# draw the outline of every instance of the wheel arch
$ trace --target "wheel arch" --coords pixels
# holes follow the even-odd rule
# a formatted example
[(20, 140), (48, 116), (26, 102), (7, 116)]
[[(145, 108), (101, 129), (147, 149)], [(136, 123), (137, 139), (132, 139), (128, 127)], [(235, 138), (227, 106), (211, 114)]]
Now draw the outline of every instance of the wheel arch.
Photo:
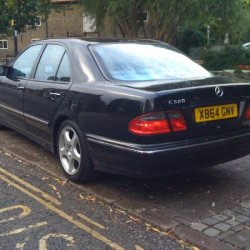
[(53, 122), (52, 131), (52, 135), (53, 147), (53, 151), (56, 155), (57, 153), (57, 135), (61, 124), (66, 120), (70, 120), (69, 116), (68, 116), (64, 114), (65, 115), (62, 115), (56, 118), (57, 119)]

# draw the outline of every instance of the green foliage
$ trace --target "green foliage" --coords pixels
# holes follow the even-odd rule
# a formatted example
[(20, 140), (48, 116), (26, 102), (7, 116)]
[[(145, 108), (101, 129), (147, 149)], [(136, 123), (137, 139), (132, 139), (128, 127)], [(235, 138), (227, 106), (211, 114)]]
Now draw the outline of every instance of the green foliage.
[(239, 68), (239, 65), (246, 65), (250, 66), (250, 50), (245, 49), (241, 47), (231, 46), (226, 46), (220, 49), (205, 49), (202, 54), (202, 58), (204, 61), (204, 67), (208, 69), (209, 70), (218, 70), (231, 69), (235, 69)]
[(54, 3), (49, 0), (0, 0), (0, 34), (3, 36), (7, 36), (12, 33), (14, 28), (11, 24), (11, 20), (15, 18), (15, 29), (19, 32), (23, 32), (29, 27), (34, 29), (37, 18), (41, 14), (46, 22), (51, 10), (60, 8), (58, 4)]
[(243, 2), (242, 0), (201, 0), (199, 4), (199, 8), (194, 10), (192, 16), (186, 19), (182, 26), (184, 28), (186, 28), (199, 31), (206, 35), (208, 24), (210, 27), (210, 39), (211, 44), (223, 44), (225, 38), (225, 34), (229, 33), (230, 37), (230, 43), (239, 43), (242, 38), (243, 34), (249, 27), (247, 24), (246, 15), (249, 15), (249, 10)]
[[(97, 28), (100, 30), (108, 23), (104, 21), (108, 18), (108, 22), (111, 26), (116, 25), (119, 29), (123, 37), (137, 37), (142, 34), (147, 38), (153, 38), (163, 40), (171, 40), (175, 35), (177, 30), (177, 26), (191, 13), (194, 8), (196, 8), (199, 2), (198, 0), (188, 0), (188, 4), (186, 0), (157, 0), (153, 1), (149, 0), (95, 0), (94, 2), (91, 0), (79, 0), (85, 11), (95, 18)], [(146, 24), (142, 21), (138, 20), (138, 13), (145, 10), (149, 11), (149, 17), (150, 21)]]
[[(107, 23), (112, 27), (118, 27), (123, 37), (134, 37), (143, 36), (147, 38), (153, 38), (170, 42), (174, 41), (176, 37), (177, 31), (180, 27), (199, 32), (203, 31), (205, 36), (204, 27), (205, 29), (209, 24), (211, 27), (211, 33), (212, 39), (222, 42), (226, 33), (230, 33), (232, 38), (236, 37), (240, 31), (239, 28), (243, 17), (242, 12), (247, 5), (248, 0), (163, 0), (94, 0), (79, 0), (85, 11), (95, 18), (97, 28), (101, 31), (103, 27), (107, 28)], [(149, 22), (146, 24), (137, 20), (138, 12), (145, 10), (149, 11)]]
[(35, 0), (31, 0), (27, 1), (23, 0), (6, 0), (0, 2), (0, 17), (1, 15), (0, 22), (0, 33), (8, 35), (13, 29), (11, 25), (11, 20), (14, 19), (15, 21), (16, 31), (20, 32), (25, 30), (26, 25), (34, 26), (36, 18), (37, 18), (37, 1)]
[(190, 48), (204, 46), (206, 41), (206, 37), (205, 37), (204, 33), (203, 33), (199, 31), (186, 29), (178, 33), (177, 40), (177, 46), (179, 49), (187, 54), (189, 54), (189, 52)]

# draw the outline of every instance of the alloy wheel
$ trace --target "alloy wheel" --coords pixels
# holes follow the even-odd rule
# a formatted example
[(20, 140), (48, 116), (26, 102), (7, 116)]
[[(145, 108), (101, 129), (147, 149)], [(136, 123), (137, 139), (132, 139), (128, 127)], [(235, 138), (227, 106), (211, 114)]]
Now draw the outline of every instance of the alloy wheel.
[(77, 134), (75, 130), (70, 126), (65, 126), (61, 131), (59, 137), (59, 155), (62, 166), (66, 173), (70, 175), (75, 175), (78, 171), (80, 167), (81, 161), (81, 148), (79, 139)]

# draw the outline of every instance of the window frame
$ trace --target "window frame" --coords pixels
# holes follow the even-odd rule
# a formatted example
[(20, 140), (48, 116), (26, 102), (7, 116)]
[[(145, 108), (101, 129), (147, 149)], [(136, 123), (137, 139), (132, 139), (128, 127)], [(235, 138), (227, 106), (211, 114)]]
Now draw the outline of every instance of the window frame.
[(8, 49), (9, 49), (9, 48), (8, 44), (9, 46), (8, 41), (7, 39), (1, 39), (0, 42), (1, 43), (4, 45), (4, 41), (5, 43), (6, 41), (7, 47), (4, 47), (4, 46), (2, 48), (0, 47), (1, 50)]
[(146, 17), (148, 17), (144, 20), (138, 20), (138, 18), (137, 18), (136, 22), (138, 23), (142, 22), (145, 23), (149, 22), (149, 11), (147, 10), (141, 10), (143, 11), (138, 11), (137, 14), (138, 16), (137, 17), (141, 18), (140, 17), (140, 14), (145, 13), (146, 13)]
[(65, 51), (61, 59), (55, 75), (55, 79), (57, 79), (57, 76), (63, 60), (65, 55), (67, 58), (70, 69), (69, 68), (70, 74), (70, 81), (66, 82), (67, 81), (63, 81), (55, 80), (56, 83), (63, 83), (67, 84), (71, 82), (71, 70), (69, 58), (68, 54), (66, 50), (65, 48)]
[(26, 80), (31, 79), (31, 78), (33, 74), (34, 68), (36, 68), (37, 63), (44, 49), (44, 44), (38, 43), (37, 44), (33, 44), (29, 46), (19, 54), (11, 64), (10, 66), (13, 68), (14, 65), (17, 60), (29, 49), (34, 46), (38, 45), (42, 45), (40, 52), (38, 54), (36, 59), (33, 64), (30, 72), (28, 76), (27, 74), (27, 77), (18, 77), (18, 79), (24, 79)]
[[(72, 84), (73, 78), (72, 68), (70, 59), (68, 50), (64, 44), (58, 43), (48, 42), (50, 43), (44, 43), (44, 47), (41, 52), (39, 56), (37, 61), (36, 62), (34, 69), (33, 69), (31, 77), (32, 81), (34, 81), (44, 83), (62, 84)], [(66, 52), (67, 56), (70, 69), (70, 81), (68, 82), (63, 81), (49, 80), (43, 80), (35, 79), (36, 72), (39, 65), (41, 59), (48, 45), (58, 45), (64, 48), (65, 50), (61, 57), (57, 68), (55, 72), (56, 72), (55, 75), (56, 76), (62, 61), (65, 54)]]
[[(35, 21), (34, 26), (36, 27), (40, 27), (42, 25), (41, 16), (37, 16), (36, 18), (37, 18)], [(38, 22), (37, 23), (37, 21), (38, 21)]]

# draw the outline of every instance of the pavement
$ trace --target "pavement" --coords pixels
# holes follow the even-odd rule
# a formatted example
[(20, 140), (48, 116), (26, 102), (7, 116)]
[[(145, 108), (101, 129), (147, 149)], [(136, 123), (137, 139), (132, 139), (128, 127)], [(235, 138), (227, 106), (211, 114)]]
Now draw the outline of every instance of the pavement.
[[(192, 249), (209, 249), (213, 250), (234, 249), (250, 250), (250, 155), (239, 159), (197, 172), (183, 175), (153, 179), (143, 179), (131, 178), (113, 175), (102, 174), (99, 179), (92, 183), (83, 185), (69, 183), (80, 191), (94, 196), (110, 206), (127, 212), (132, 215), (144, 220), (148, 223), (157, 227), (183, 242), (189, 243)], [(8, 130), (4, 131), (0, 131), (0, 148), (10, 155), (28, 163), (30, 168), (38, 167), (47, 173), (63, 180), (65, 179), (59, 165), (57, 158), (36, 144), (15, 132)]]

